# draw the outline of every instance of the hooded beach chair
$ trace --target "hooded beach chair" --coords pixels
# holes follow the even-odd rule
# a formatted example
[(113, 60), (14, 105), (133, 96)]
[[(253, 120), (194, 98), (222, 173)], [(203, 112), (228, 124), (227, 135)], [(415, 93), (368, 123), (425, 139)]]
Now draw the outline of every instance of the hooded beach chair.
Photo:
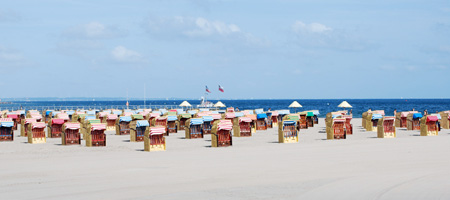
[(167, 118), (167, 124), (168, 134), (164, 134), (167, 135), (171, 133), (177, 133), (178, 129), (178, 117), (175, 115), (168, 115)]
[(64, 121), (64, 123), (71, 121), (70, 120), (70, 118), (68, 114), (66, 113), (58, 113), (56, 116), (56, 118), (61, 119), (65, 120)]
[(306, 116), (307, 116), (307, 112), (300, 112), (298, 113), (300, 117), (300, 118), (298, 126), (298, 129), (307, 129), (308, 127)]
[(191, 114), (186, 113), (184, 114), (178, 115), (178, 130), (185, 130), (186, 121), (191, 118)]
[(226, 110), (226, 112), (235, 112), (234, 107), (228, 107)]
[(278, 127), (278, 111), (272, 111), (271, 114), (270, 118), (271, 117), (272, 128), (273, 127)]
[(307, 127), (314, 127), (314, 113), (311, 111), (306, 111), (306, 119)]
[(10, 118), (0, 118), (0, 141), (13, 141), (14, 139), (14, 133), (13, 129), (14, 123), (12, 119)]
[(407, 116), (407, 130), (420, 130), (420, 119), (423, 117), (421, 113), (409, 113)]
[(20, 114), (14, 113), (8, 113), (6, 116), (6, 118), (8, 118), (12, 119), (14, 123), (13, 130), (17, 130), (18, 124), (20, 124)]
[(106, 111), (97, 113), (97, 118), (100, 119), (101, 123), (107, 123), (106, 120), (107, 115), (112, 113), (108, 112), (104, 112)]
[(346, 135), (345, 126), (346, 119), (341, 117), (339, 118), (334, 118), (327, 122), (327, 138), (328, 140), (339, 139), (346, 139)]
[(26, 119), (22, 120), (21, 128), (21, 132), (20, 136), (25, 137), (27, 137), (30, 132), (31, 134), (31, 130), (29, 128), (29, 124), (36, 122), (38, 122), (36, 118), (24, 118)]
[(166, 131), (166, 127), (160, 126), (154, 126), (156, 127), (151, 127), (150, 126), (149, 131), (146, 132), (144, 138), (144, 151), (165, 151), (166, 149), (166, 144), (164, 134)]
[(298, 131), (297, 124), (298, 120), (281, 120), (283, 121), (279, 122), (278, 129), (278, 139), (279, 143), (294, 143), (298, 142)]
[(260, 113), (256, 115), (257, 120), (256, 121), (256, 130), (267, 130), (267, 124), (266, 119), (267, 121), (267, 117), (266, 113)]
[(202, 128), (204, 136), (206, 134), (211, 134), (212, 123), (214, 119), (213, 118), (212, 116), (201, 116), (203, 120), (203, 123)]
[(28, 143), (34, 144), (39, 143), (46, 143), (45, 129), (46, 125), (44, 122), (35, 122), (28, 124), (29, 128), (31, 131), (28, 135), (27, 133), (28, 140)]
[(437, 136), (438, 134), (438, 128), (437, 124), (438, 120), (438, 117), (434, 115), (426, 115), (428, 116), (423, 116), (420, 120), (420, 135), (423, 136)]
[(185, 137), (186, 139), (203, 138), (203, 118), (191, 118), (186, 121), (185, 132)]
[(106, 133), (105, 135), (106, 127), (106, 123), (89, 123), (86, 129), (87, 133), (86, 134), (85, 141), (86, 139), (86, 146), (90, 147), (97, 146), (106, 146)]
[(449, 129), (450, 127), (450, 111), (442, 111), (439, 113), (441, 118), (440, 123), (440, 127), (444, 129)]
[(396, 118), (397, 117), (391, 116), (392, 117), (387, 116), (386, 117), (382, 117), (382, 118), (378, 120), (377, 127), (377, 137), (380, 138), (395, 138), (396, 136), (396, 131), (394, 123)]
[(61, 134), (62, 141), (62, 145), (81, 145), (81, 136), (80, 131), (81, 127), (80, 123), (76, 122), (67, 122), (63, 124), (62, 129), (62, 136)]
[(233, 133), (235, 137), (250, 137), (252, 136), (251, 127), (252, 120), (248, 117), (243, 116), (241, 117), (234, 118), (233, 129)]
[(257, 115), (255, 114), (248, 114), (250, 115), (245, 115), (245, 117), (247, 117), (251, 119), (253, 121), (250, 123), (251, 127), (251, 133), (253, 133), (251, 134), (256, 133), (256, 127)]
[(434, 113), (429, 115), (436, 116), (438, 120), (436, 123), (438, 128), (438, 131), (441, 131), (441, 124), (442, 118), (440, 114), (438, 113)]
[(377, 132), (378, 122), (379, 119), (382, 119), (383, 116), (380, 114), (373, 113), (369, 113), (368, 116), (368, 118), (366, 122), (367, 123), (366, 126), (366, 130), (369, 131)]
[(213, 147), (221, 147), (232, 146), (232, 130), (233, 126), (231, 121), (229, 120), (219, 120), (215, 122), (214, 122), (212, 130), (211, 139), (212, 148)]
[(48, 122), (52, 117), (51, 113), (55, 111), (53, 110), (47, 110), (42, 114), (44, 114), (45, 122), (45, 123), (49, 123)]
[(155, 124), (153, 122), (156, 117), (160, 117), (161, 115), (162, 114), (158, 111), (153, 111), (153, 112), (148, 114), (147, 119), (149, 122), (151, 126), (155, 126)]
[(161, 126), (165, 127), (165, 131), (164, 134), (167, 134), (168, 130), (167, 132), (167, 116), (160, 116), (162, 117), (157, 117), (153, 119), (152, 124), (154, 124), (154, 126)]
[(65, 122), (64, 119), (54, 118), (52, 119), (50, 119), (48, 123), (47, 132), (49, 138), (60, 138), (62, 133), (62, 127)]
[(117, 119), (116, 120), (116, 135), (129, 135), (130, 133), (130, 123), (132, 120), (131, 116), (121, 116)]
[(115, 124), (118, 117), (117, 115), (113, 114), (108, 114), (106, 117), (106, 123), (107, 125), (106, 130), (108, 131), (112, 130), (113, 132), (115, 129)]
[(144, 141), (144, 139), (145, 133), (149, 131), (150, 124), (149, 124), (147, 120), (141, 119), (139, 120), (132, 120), (130, 123), (130, 141), (133, 142), (140, 142)]

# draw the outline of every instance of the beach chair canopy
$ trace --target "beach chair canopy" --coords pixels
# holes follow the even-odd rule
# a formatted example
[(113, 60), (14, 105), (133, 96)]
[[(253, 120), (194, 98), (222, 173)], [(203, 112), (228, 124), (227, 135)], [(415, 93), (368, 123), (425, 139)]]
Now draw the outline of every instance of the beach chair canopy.
[(196, 110), (189, 110), (188, 113), (192, 115), (196, 114), (197, 113), (199, 112)]
[(295, 125), (296, 123), (296, 121), (287, 120), (288, 121), (284, 120), (286, 121), (283, 121), (283, 125)]
[(50, 120), (52, 121), (52, 124), (64, 124), (64, 119), (57, 118), (55, 119)]
[(287, 120), (294, 121), (298, 121), (300, 119), (299, 115), (294, 114), (290, 115), (292, 114), (288, 115), (287, 116)]
[(161, 135), (165, 133), (165, 127), (161, 126), (157, 126), (159, 127), (151, 127), (150, 130), (150, 135)]
[(255, 114), (259, 114), (264, 112), (264, 110), (262, 109), (255, 109)]
[(115, 120), (119, 117), (117, 115), (113, 114), (108, 114), (107, 116), (107, 120)]
[(65, 123), (65, 129), (75, 130), (80, 129), (80, 124), (78, 123)]
[(314, 115), (314, 113), (312, 112), (307, 112), (306, 116), (309, 117), (313, 117)]
[(212, 116), (202, 116), (204, 122), (210, 122), (214, 120)]
[(235, 112), (234, 108), (232, 107), (230, 107), (226, 109), (226, 112)]
[(375, 120), (383, 118), (382, 117), (382, 115), (380, 114), (372, 114), (372, 120)]
[(229, 119), (234, 118), (236, 117), (234, 112), (228, 112), (225, 114), (225, 118)]
[(193, 118), (191, 119), (190, 120), (190, 125), (199, 125), (203, 124), (203, 119), (201, 118)]
[(254, 113), (253, 110), (246, 110), (242, 111), (245, 115), (250, 115)]
[(90, 115), (86, 115), (88, 116), (85, 116), (84, 120), (85, 118), (85, 120), (96, 119), (96, 116)]
[(136, 127), (148, 127), (149, 126), (149, 122), (146, 120), (139, 120), (137, 121), (136, 122)]
[(97, 123), (101, 123), (100, 119), (89, 119), (87, 122), (90, 124)]
[(33, 122), (32, 124), (32, 128), (45, 128), (46, 126), (47, 125), (43, 122)]
[(235, 112), (234, 115), (235, 113), (235, 117), (243, 117), (244, 115), (244, 113), (242, 112)]
[(437, 120), (441, 120), (441, 115), (439, 114), (430, 114), (437, 117), (439, 119)]
[(414, 113), (413, 115), (413, 119), (416, 119), (421, 118), (424, 116), (420, 113)]
[(213, 119), (217, 120), (215, 119), (221, 119), (221, 115), (219, 114), (211, 114), (212, 118), (213, 116)]
[(257, 114), (257, 119), (263, 119), (267, 118), (267, 115), (264, 113), (259, 113), (261, 114)]
[(132, 120), (131, 116), (120, 116), (120, 117), (119, 121), (122, 122), (131, 122)]
[(278, 111), (273, 111), (271, 112), (272, 116), (279, 116), (279, 115)]
[(46, 116), (49, 116), (50, 114), (51, 113), (55, 110), (47, 110), (45, 113)]
[(253, 120), (248, 117), (239, 117), (239, 121), (240, 123), (243, 122), (249, 123), (252, 122), (252, 121)]
[(185, 113), (186, 114), (181, 114), (180, 117), (183, 118), (191, 118), (191, 114)]
[(220, 130), (232, 130), (232, 126), (233, 126), (232, 122), (229, 120), (220, 120), (217, 127), (219, 131)]
[(219, 111), (211, 111), (211, 114), (220, 114)]
[(388, 116), (384, 118), (384, 121), (395, 120), (395, 117), (391, 116)]
[(102, 123), (93, 123), (95, 124), (91, 124), (91, 129), (92, 131), (99, 130), (106, 130), (106, 124)]
[(177, 121), (178, 119), (179, 118), (175, 115), (168, 115), (167, 117), (167, 121)]
[(1, 123), (0, 121), (0, 126), (3, 127), (13, 127), (14, 126), (14, 122), (12, 121), (2, 121)]
[(7, 118), (16, 119), (20, 118), (19, 117), (19, 115), (17, 114), (7, 114)]
[(144, 119), (142, 115), (137, 114), (133, 114), (131, 117), (133, 118), (131, 119), (138, 120), (143, 120)]
[(428, 115), (430, 116), (427, 116), (426, 121), (429, 122), (437, 122), (438, 120), (437, 116), (432, 115)]

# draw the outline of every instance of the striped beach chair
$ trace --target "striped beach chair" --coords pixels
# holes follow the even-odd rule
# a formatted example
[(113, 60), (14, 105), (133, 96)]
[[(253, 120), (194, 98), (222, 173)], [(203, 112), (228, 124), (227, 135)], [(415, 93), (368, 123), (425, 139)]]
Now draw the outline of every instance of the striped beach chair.
[(14, 133), (13, 129), (14, 123), (12, 119), (10, 118), (0, 118), (0, 142), (3, 141), (13, 141), (14, 139)]
[(106, 130), (109, 131), (115, 131), (115, 124), (118, 117), (117, 115), (113, 114), (108, 114), (106, 117), (106, 126), (107, 124)]
[(191, 118), (191, 114), (186, 113), (178, 115), (178, 130), (185, 130), (186, 122), (187, 120)]
[(278, 127), (278, 111), (272, 111), (271, 113), (271, 117), (272, 127)]
[(345, 127), (346, 135), (352, 135), (353, 133), (353, 127), (351, 123), (352, 117), (352, 115), (344, 115), (341, 117), (345, 118), (346, 122), (345, 123)]
[(335, 116), (335, 118), (332, 117), (332, 113), (328, 113), (327, 116), (326, 122), (327, 138), (328, 140), (339, 139), (346, 139), (346, 135), (345, 126), (346, 119), (341, 117), (343, 116), (341, 115)]
[(6, 118), (8, 118), (12, 119), (14, 123), (13, 130), (17, 130), (18, 124), (20, 124), (20, 114), (14, 113), (8, 113), (6, 116)]
[(243, 117), (234, 118), (233, 129), (233, 133), (235, 137), (250, 137), (252, 136), (251, 127), (252, 120), (248, 117), (241, 116)]
[(203, 138), (203, 128), (202, 130), (203, 122), (203, 118), (191, 118), (186, 121), (185, 133), (185, 137), (186, 139)]
[(106, 133), (105, 135), (106, 127), (106, 123), (90, 123), (89, 125), (88, 123), (87, 131), (85, 139), (86, 141), (86, 146), (90, 147), (97, 146), (106, 146)]
[(31, 132), (31, 130), (29, 128), (29, 124), (36, 122), (38, 122), (36, 118), (24, 118), (26, 119), (22, 120), (21, 128), (21, 132), (20, 136), (23, 137), (27, 137)]
[(409, 113), (407, 116), (407, 130), (420, 130), (420, 119), (423, 117), (421, 113)]
[(157, 126), (153, 127), (150, 127), (149, 131), (146, 132), (144, 138), (144, 151), (165, 151), (166, 149), (166, 143), (165, 139), (164, 134), (166, 131), (166, 127), (164, 126)]
[(46, 124), (43, 122), (35, 122), (28, 124), (29, 128), (30, 131), (31, 129), (31, 133), (27, 134), (28, 139), (28, 143), (34, 144), (41, 143), (46, 143), (46, 139), (45, 132)]
[(426, 115), (428, 116), (423, 116), (420, 120), (420, 135), (423, 136), (437, 136), (438, 134), (438, 125), (437, 127), (438, 117), (435, 115)]
[(80, 123), (76, 122), (67, 122), (63, 124), (62, 131), (62, 136), (61, 134), (62, 141), (62, 145), (81, 145), (81, 140), (80, 127), (81, 129)]
[(232, 130), (233, 126), (231, 121), (229, 120), (221, 120), (214, 122), (214, 124), (212, 130), (211, 139), (212, 147), (223, 147), (232, 146)]
[(206, 134), (211, 134), (212, 123), (214, 119), (213, 118), (212, 116), (201, 116), (203, 120), (203, 124), (202, 128), (204, 136)]
[(396, 131), (394, 123), (396, 117), (392, 117), (386, 116), (379, 119), (379, 120), (377, 124), (377, 137), (380, 138), (395, 138), (396, 136)]
[(60, 138), (62, 133), (62, 127), (65, 122), (64, 119), (54, 118), (52, 119), (50, 119), (48, 123), (47, 133), (49, 138)]
[(267, 117), (266, 113), (260, 113), (256, 115), (257, 120), (256, 121), (256, 130), (267, 130), (267, 123), (266, 121)]

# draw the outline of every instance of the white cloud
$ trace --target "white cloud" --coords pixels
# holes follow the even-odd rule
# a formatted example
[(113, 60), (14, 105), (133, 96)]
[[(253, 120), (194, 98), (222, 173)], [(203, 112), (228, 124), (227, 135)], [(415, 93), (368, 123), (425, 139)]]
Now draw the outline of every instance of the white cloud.
[(355, 51), (359, 51), (367, 49), (370, 46), (369, 43), (361, 39), (354, 33), (356, 31), (350, 31), (338, 30), (323, 24), (315, 22), (307, 24), (301, 21), (295, 21), (291, 27), (292, 32), (294, 35), (294, 39), (297, 44), (303, 47), (315, 48), (319, 47), (322, 48), (344, 50)]
[(119, 62), (123, 62), (127, 63), (132, 62), (145, 62), (145, 60), (141, 54), (137, 52), (126, 48), (127, 47), (121, 46), (117, 46), (111, 51), (111, 55), (114, 60)]
[(316, 33), (320, 34), (322, 33), (331, 32), (333, 29), (322, 24), (314, 22), (309, 24), (305, 24), (304, 22), (300, 21), (296, 21), (292, 26), (293, 31), (297, 33)]
[(67, 29), (63, 32), (63, 36), (74, 38), (96, 39), (104, 39), (122, 37), (126, 35), (127, 34), (125, 30), (122, 30), (114, 26), (111, 26), (107, 25), (97, 22), (90, 22), (90, 23), (74, 26)]
[(0, 47), (0, 66), (3, 67), (14, 67), (23, 66), (27, 64), (27, 62), (23, 55), (19, 52), (13, 49), (8, 48), (1, 46)]
[(20, 21), (21, 19), (20, 15), (13, 11), (9, 10), (1, 10), (0, 8), (0, 22), (13, 22)]
[(231, 23), (227, 23), (222, 21), (212, 20), (200, 17), (188, 17), (176, 16), (174, 17), (168, 17), (164, 18), (152, 17), (147, 18), (144, 23), (144, 27), (148, 33), (154, 36), (169, 37), (172, 39), (178, 37), (196, 38), (223, 39), (229, 39), (239, 41), (243, 41), (250, 44), (264, 45), (268, 43), (256, 37), (249, 33), (242, 31), (238, 25)]

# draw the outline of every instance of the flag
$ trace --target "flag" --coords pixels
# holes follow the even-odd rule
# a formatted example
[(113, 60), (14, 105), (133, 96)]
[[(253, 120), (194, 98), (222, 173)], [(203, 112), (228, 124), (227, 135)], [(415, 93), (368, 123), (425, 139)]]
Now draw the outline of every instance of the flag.
[(211, 93), (211, 92), (206, 85), (206, 92)]
[(224, 92), (223, 86), (222, 88), (219, 84), (219, 91)]

